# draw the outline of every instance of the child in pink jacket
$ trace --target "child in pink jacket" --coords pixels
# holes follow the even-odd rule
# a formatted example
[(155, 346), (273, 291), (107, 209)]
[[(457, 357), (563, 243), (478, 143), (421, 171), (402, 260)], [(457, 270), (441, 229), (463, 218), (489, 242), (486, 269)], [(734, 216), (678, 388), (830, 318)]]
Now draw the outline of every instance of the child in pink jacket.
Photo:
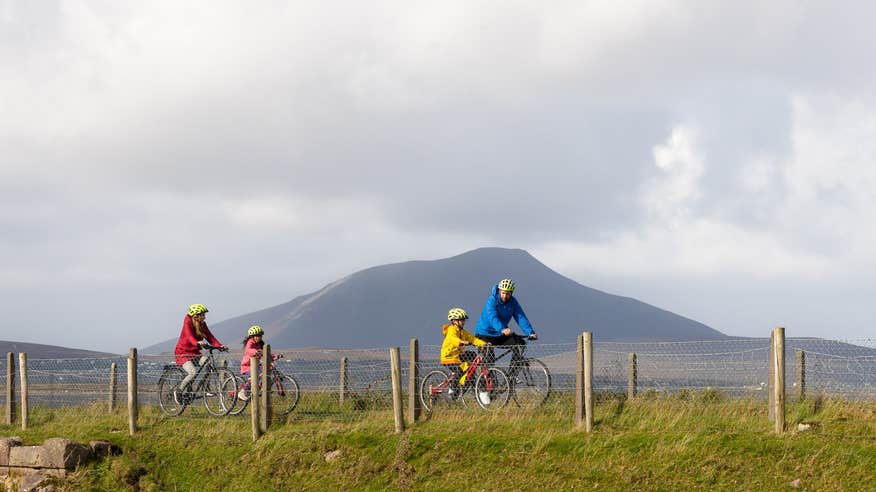
[(240, 371), (241, 375), (246, 376), (244, 385), (238, 393), (238, 397), (242, 400), (248, 399), (248, 393), (251, 383), (250, 372), (251, 358), (254, 357), (260, 359), (262, 356), (262, 350), (265, 343), (263, 339), (264, 332), (261, 326), (257, 325), (253, 325), (248, 330), (247, 337), (244, 341), (244, 354), (241, 362)]

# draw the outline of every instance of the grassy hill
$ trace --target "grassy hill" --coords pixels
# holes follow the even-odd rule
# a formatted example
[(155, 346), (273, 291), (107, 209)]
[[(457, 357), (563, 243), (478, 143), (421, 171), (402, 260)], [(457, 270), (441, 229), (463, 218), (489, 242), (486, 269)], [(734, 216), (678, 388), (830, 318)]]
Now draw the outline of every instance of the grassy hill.
[(71, 490), (156, 490), (448, 490), (460, 488), (478, 490), (785, 490), (798, 483), (800, 490), (871, 490), (876, 488), (876, 448), (876, 405), (872, 402), (811, 401), (789, 406), (790, 425), (803, 421), (813, 424), (812, 431), (773, 435), (763, 400), (696, 398), (683, 399), (673, 397), (632, 400), (602, 398), (595, 407), (595, 433), (587, 434), (574, 430), (567, 405), (552, 406), (536, 413), (506, 413), (454, 412), (435, 416), (395, 435), (390, 411), (375, 411), (353, 418), (345, 414), (331, 420), (293, 413), (287, 422), (275, 422), (267, 435), (252, 443), (248, 416), (214, 419), (186, 414), (181, 418), (164, 419), (151, 407), (143, 408), (138, 436), (128, 437), (124, 414), (84, 418), (74, 412), (35, 413), (28, 432), (0, 424), (0, 435), (19, 435), (30, 445), (49, 437), (64, 436), (83, 441), (103, 437), (122, 447), (124, 454), (77, 471), (66, 486)]

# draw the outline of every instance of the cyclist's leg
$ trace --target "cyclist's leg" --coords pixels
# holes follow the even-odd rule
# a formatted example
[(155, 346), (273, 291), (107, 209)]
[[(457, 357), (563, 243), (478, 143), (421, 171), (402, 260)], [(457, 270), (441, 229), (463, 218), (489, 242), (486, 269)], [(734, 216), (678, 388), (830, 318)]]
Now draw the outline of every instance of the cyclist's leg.
[(187, 360), (182, 366), (182, 368), (187, 374), (180, 383), (179, 389), (189, 389), (189, 385), (196, 375), (198, 370), (196, 365), (193, 360)]
[(243, 373), (242, 372), (241, 376), (243, 380), (241, 387), (238, 392), (238, 397), (243, 400), (248, 398), (249, 392), (251, 385), (251, 380), (250, 371), (247, 371)]
[(451, 380), (450, 389), (454, 391), (458, 391), (459, 387), (459, 379), (462, 375), (459, 364), (443, 364), (444, 367), (449, 371)]

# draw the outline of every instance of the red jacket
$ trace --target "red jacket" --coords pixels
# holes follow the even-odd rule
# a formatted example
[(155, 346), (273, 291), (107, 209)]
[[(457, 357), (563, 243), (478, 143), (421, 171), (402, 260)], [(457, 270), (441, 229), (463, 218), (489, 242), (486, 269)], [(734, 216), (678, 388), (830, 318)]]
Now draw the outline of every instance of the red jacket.
[(201, 351), (197, 344), (201, 340), (206, 339), (212, 346), (221, 346), (221, 342), (213, 336), (205, 322), (202, 326), (205, 337), (199, 339), (195, 333), (192, 319), (190, 315), (186, 315), (184, 321), (178, 342), (174, 351), (177, 365), (181, 366), (188, 361), (196, 358), (201, 355)]

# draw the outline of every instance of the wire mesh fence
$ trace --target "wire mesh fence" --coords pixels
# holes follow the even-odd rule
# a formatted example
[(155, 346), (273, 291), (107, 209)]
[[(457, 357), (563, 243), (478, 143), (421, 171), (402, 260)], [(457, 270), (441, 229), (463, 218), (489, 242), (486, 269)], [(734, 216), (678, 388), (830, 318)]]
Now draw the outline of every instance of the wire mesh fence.
[[(770, 338), (749, 338), (698, 342), (595, 342), (593, 346), (593, 392), (616, 397), (673, 397), (679, 401), (700, 393), (726, 399), (741, 398), (767, 399), (770, 385)], [(367, 349), (294, 349), (281, 351), (284, 357), (274, 362), (274, 369), (294, 379), (300, 395), (290, 416), (275, 415), (275, 419), (331, 419), (347, 421), (374, 417), (374, 412), (389, 412), (393, 409), (392, 376), (389, 348)], [(124, 419), (127, 402), (127, 356), (86, 359), (28, 359), (27, 364), (29, 408), (90, 418), (114, 412)], [(815, 396), (876, 401), (876, 339), (835, 340), (788, 337), (785, 346), (785, 380), (789, 400)], [(541, 405), (551, 405), (573, 415), (578, 365), (577, 344), (528, 343), (523, 357), (540, 361), (531, 363), (530, 369), (544, 367), (550, 394)], [(158, 384), (167, 369), (178, 370), (173, 356), (140, 356), (137, 365), (139, 406), (158, 409)], [(419, 345), (416, 369), (420, 378), (414, 382), (414, 398), (425, 375), (434, 370), (448, 370), (439, 361), (440, 345)], [(495, 346), (496, 367), (504, 370), (511, 384), (521, 389), (520, 374), (514, 375), (509, 351)], [(401, 349), (400, 387), (406, 408), (410, 395), (410, 355), (405, 345)], [(216, 364), (234, 374), (240, 374), (241, 352), (217, 354)], [(200, 418), (210, 416), (205, 405), (193, 400), (179, 418)], [(4, 408), (7, 400), (7, 366), (0, 367), (0, 400)], [(21, 398), (20, 369), (15, 367), (13, 401), (17, 405)], [(463, 401), (453, 407), (459, 411), (482, 412), (483, 408)], [(507, 405), (509, 411), (525, 408), (514, 394)]]

